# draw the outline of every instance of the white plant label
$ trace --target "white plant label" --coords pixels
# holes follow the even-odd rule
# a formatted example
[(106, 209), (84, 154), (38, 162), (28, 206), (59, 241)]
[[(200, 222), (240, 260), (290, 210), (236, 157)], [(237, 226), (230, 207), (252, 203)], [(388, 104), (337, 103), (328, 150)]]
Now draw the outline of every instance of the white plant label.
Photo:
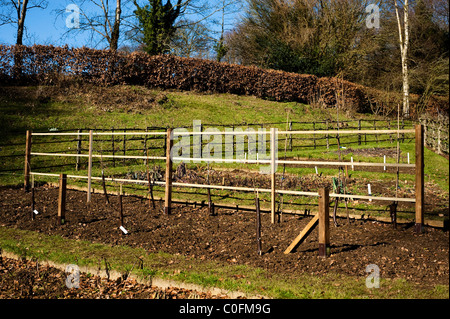
[(119, 227), (121, 231), (125, 234), (128, 234), (128, 231), (122, 226)]

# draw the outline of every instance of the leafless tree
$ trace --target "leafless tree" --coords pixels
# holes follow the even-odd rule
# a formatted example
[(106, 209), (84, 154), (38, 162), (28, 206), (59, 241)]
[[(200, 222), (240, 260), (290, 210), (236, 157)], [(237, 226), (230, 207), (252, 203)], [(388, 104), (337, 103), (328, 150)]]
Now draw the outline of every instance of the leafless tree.
[[(98, 43), (106, 41), (111, 50), (116, 50), (118, 49), (121, 32), (120, 30), (124, 20), (123, 9), (124, 5), (121, 0), (111, 1), (115, 4), (110, 4), (110, 0), (84, 0), (72, 1), (69, 2), (76, 5), (79, 8), (80, 22), (78, 26), (74, 28), (70, 28), (64, 33), (64, 37), (76, 35), (86, 32), (90, 32), (91, 36), (91, 42), (95, 39), (99, 38)], [(65, 8), (58, 10), (58, 16), (61, 16), (66, 13)]]
[(5, 25), (17, 25), (16, 45), (23, 45), (23, 38), (25, 30), (25, 19), (28, 11), (37, 8), (42, 9), (46, 9), (48, 2), (47, 0), (0, 0), (0, 26)]

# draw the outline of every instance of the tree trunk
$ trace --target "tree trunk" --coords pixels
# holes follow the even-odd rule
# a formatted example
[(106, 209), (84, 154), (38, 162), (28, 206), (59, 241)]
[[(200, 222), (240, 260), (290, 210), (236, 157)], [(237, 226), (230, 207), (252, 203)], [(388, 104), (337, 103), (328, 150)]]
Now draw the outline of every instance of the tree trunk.
[(20, 80), (22, 73), (23, 66), (22, 59), (22, 51), (19, 46), (22, 46), (23, 44), (24, 24), (27, 10), (28, 0), (18, 0), (17, 7), (17, 14), (18, 18), (17, 23), (17, 30), (16, 49), (14, 52), (14, 61), (13, 76), (16, 80)]
[(118, 50), (118, 44), (120, 32), (121, 14), (121, 0), (117, 0), (116, 4), (115, 19), (112, 32), (111, 34), (110, 49), (114, 51)]
[(402, 30), (401, 22), (399, 14), (397, 0), (394, 1), (399, 32), (399, 41), (401, 53), (402, 72), (403, 84), (403, 116), (408, 119), (410, 115), (409, 98), (409, 84), (408, 67), (408, 63), (407, 59), (408, 57), (409, 35), (409, 1), (405, 0), (403, 7), (404, 13), (404, 24), (403, 26), (404, 30)]
[(21, 4), (21, 2), (22, 1), (18, 0), (17, 12), (18, 16), (18, 24), (17, 35), (16, 44), (19, 45), (23, 45), (23, 41), (24, 25), (27, 8), (28, 2), (28, 0), (23, 0)]
[(408, 66), (406, 58), (404, 58), (402, 70), (403, 74), (403, 114), (405, 118), (409, 118), (410, 114), (409, 99), (409, 81), (408, 70)]

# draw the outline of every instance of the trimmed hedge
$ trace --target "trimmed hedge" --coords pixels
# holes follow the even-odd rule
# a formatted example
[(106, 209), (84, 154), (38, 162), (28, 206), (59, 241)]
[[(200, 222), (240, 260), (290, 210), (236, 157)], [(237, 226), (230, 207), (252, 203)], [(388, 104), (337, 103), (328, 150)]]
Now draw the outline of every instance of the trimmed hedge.
[(343, 105), (347, 109), (351, 109), (357, 112), (367, 112), (371, 110), (370, 105), (376, 102), (382, 103), (377, 92), (356, 84), (334, 78), (319, 78), (313, 75), (304, 75), (217, 62), (208, 60), (178, 57), (169, 55), (151, 56), (143, 52), (136, 52), (129, 54), (107, 50), (98, 50), (87, 48), (75, 48), (35, 45), (30, 47), (24, 46), (8, 46), (0, 45), (0, 83), (4, 85), (45, 84), (54, 84), (65, 78), (72, 78), (99, 85), (129, 84), (166, 89), (189, 90), (217, 93), (228, 93), (242, 95), (249, 95), (279, 101), (294, 101), (307, 104), (318, 103), (327, 106), (335, 106), (336, 98), (341, 99), (340, 93), (344, 89)]

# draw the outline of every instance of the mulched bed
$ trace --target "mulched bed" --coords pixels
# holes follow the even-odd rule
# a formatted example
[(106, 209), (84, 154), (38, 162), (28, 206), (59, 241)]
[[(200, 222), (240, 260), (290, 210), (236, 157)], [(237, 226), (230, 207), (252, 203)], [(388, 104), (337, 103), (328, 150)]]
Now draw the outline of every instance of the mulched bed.
[(31, 195), (18, 188), (0, 188), (0, 225), (62, 236), (68, 238), (86, 240), (114, 245), (126, 245), (144, 248), (150, 252), (162, 251), (173, 254), (179, 254), (202, 260), (214, 260), (225, 263), (250, 265), (267, 269), (270, 273), (299, 274), (306, 273), (320, 276), (332, 272), (363, 278), (367, 277), (366, 266), (375, 263), (380, 269), (382, 278), (403, 278), (422, 287), (438, 284), (449, 285), (449, 233), (440, 229), (426, 228), (423, 234), (415, 234), (413, 225), (399, 225), (396, 231), (391, 225), (378, 222), (350, 220), (350, 224), (344, 219), (340, 219), (338, 228), (330, 221), (331, 256), (325, 259), (318, 257), (317, 229), (292, 253), (286, 256), (283, 252), (313, 217), (284, 214), (280, 223), (270, 224), (270, 214), (262, 214), (262, 256), (257, 255), (255, 213), (218, 209), (218, 216), (209, 216), (207, 208), (196, 208), (177, 205), (173, 206), (171, 215), (165, 217), (159, 204), (155, 210), (148, 209), (148, 200), (135, 197), (123, 197), (125, 227), (129, 233), (126, 237), (119, 229), (118, 196), (110, 196), (111, 205), (106, 205), (103, 195), (93, 194), (89, 210), (86, 204), (86, 193), (68, 189), (66, 222), (63, 226), (57, 225), (57, 208), (58, 188), (36, 187), (36, 208), (40, 213), (33, 222), (30, 217)]
[(34, 260), (16, 260), (0, 256), (0, 299), (25, 299), (29, 298), (38, 299), (144, 299), (223, 299), (228, 297), (215, 295), (179, 288), (170, 288), (162, 289), (137, 283), (134, 279), (128, 278), (119, 278), (116, 280), (110, 280), (94, 275), (80, 274), (79, 283), (79, 287), (68, 288), (66, 284), (66, 278), (69, 276), (65, 272), (47, 265), (43, 265)]

